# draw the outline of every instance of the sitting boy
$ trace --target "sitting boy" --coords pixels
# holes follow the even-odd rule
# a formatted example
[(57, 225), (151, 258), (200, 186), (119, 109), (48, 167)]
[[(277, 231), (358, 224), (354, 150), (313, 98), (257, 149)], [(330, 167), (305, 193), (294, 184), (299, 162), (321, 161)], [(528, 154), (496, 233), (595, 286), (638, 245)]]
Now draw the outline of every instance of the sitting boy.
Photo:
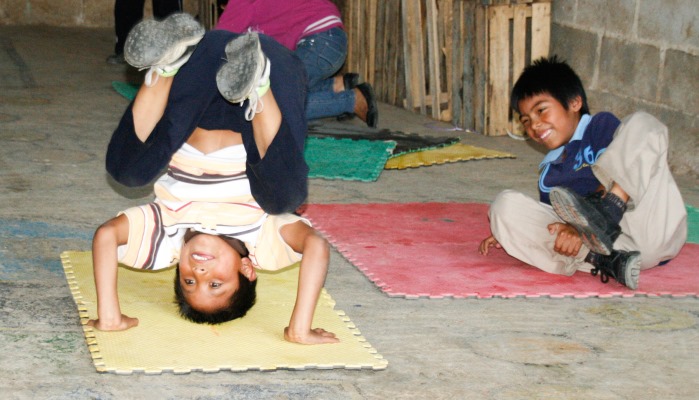
[(582, 82), (573, 70), (555, 57), (538, 60), (524, 70), (514, 86), (511, 97), (511, 106), (517, 112), (529, 137), (549, 150), (540, 166), (539, 189), (540, 198), (538, 202), (518, 192), (507, 190), (497, 196), (489, 210), (491, 236), (482, 241), (479, 248), (481, 254), (488, 254), (490, 247), (502, 248), (510, 255), (526, 263), (551, 273), (571, 275), (577, 270), (590, 271), (606, 283), (610, 277), (632, 289), (637, 289), (640, 271), (664, 264), (677, 255), (685, 242), (687, 233), (686, 212), (682, 198), (667, 164), (668, 134), (665, 126), (649, 114), (638, 112), (620, 121), (608, 111), (590, 115)]
[[(133, 103), (129, 106), (112, 138), (107, 155), (107, 168), (116, 179), (126, 183), (147, 181), (153, 173), (167, 165), (167, 172), (154, 184), (155, 202), (124, 211), (98, 228), (93, 239), (93, 260), (98, 302), (98, 318), (88, 323), (99, 330), (124, 330), (138, 325), (138, 319), (121, 314), (117, 291), (118, 262), (139, 269), (157, 270), (176, 264), (175, 292), (181, 315), (197, 323), (220, 323), (244, 316), (255, 300), (255, 268), (278, 270), (301, 260), (296, 304), (284, 336), (287, 341), (309, 344), (338, 342), (335, 335), (320, 328), (311, 327), (316, 304), (326, 276), (329, 257), (329, 245), (305, 220), (291, 213), (305, 197), (307, 169), (302, 156), (305, 121), (303, 112), (305, 93), (296, 89), (305, 87), (302, 65), (283, 48), (268, 38), (254, 34), (241, 35), (220, 31), (205, 34), (200, 25), (186, 14), (176, 14), (163, 21), (144, 21), (135, 27), (126, 43), (125, 59), (134, 66), (151, 68)], [(274, 73), (273, 65), (286, 74)], [(284, 111), (301, 113), (288, 116)]]

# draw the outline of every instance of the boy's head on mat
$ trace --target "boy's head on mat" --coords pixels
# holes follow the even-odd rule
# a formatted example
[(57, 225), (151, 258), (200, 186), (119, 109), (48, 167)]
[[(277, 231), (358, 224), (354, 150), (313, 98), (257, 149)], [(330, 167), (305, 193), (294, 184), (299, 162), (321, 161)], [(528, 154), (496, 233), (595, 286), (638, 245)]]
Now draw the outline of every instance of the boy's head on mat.
[(569, 142), (573, 135), (583, 114), (589, 114), (589, 110), (585, 90), (579, 77), (568, 64), (554, 56), (550, 58), (540, 58), (524, 69), (513, 88), (510, 103), (512, 109), (520, 114), (520, 120), (530, 138), (549, 149), (555, 149)]
[(251, 261), (248, 257), (248, 250), (240, 240), (227, 237), (202, 233), (191, 230), (185, 236), (174, 281), (175, 293), (180, 313), (184, 318), (197, 323), (217, 324), (239, 318), (245, 315), (255, 302), (256, 273)]

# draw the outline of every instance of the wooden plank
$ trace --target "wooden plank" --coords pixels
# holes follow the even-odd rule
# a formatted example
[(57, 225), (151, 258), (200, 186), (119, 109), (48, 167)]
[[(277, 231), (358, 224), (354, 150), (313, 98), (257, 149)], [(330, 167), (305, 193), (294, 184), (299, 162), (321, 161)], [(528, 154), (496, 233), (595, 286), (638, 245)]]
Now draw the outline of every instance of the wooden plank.
[(356, 36), (356, 28), (354, 22), (354, 10), (352, 6), (351, 2), (347, 2), (344, 7), (342, 16), (348, 38), (347, 50), (347, 54), (345, 62), (345, 69), (348, 71), (356, 71), (354, 63), (354, 57), (353, 52), (355, 44)]
[(516, 115), (509, 106), (509, 93), (515, 82), (526, 65), (527, 25), (527, 18), (531, 16), (531, 7), (527, 4), (519, 4), (514, 6), (513, 17), (512, 48), (512, 75), (508, 87), (508, 112), (509, 118), (508, 130), (513, 133), (520, 133), (520, 124)]
[(443, 121), (451, 121), (453, 118), (453, 108), (454, 104), (452, 95), (455, 81), (453, 72), (458, 66), (460, 58), (457, 53), (456, 58), (453, 44), (454, 40), (453, 33), (455, 23), (453, 15), (453, 0), (440, 0), (439, 10), (440, 10), (441, 29), (443, 41), (443, 45), (442, 50), (444, 54), (446, 93), (448, 97), (444, 110), (441, 111), (440, 118)]
[(532, 29), (531, 52), (531, 56), (532, 60), (547, 56), (549, 55), (550, 37), (551, 4), (547, 2), (545, 3), (536, 3), (532, 4)]
[(367, 28), (368, 32), (368, 45), (369, 49), (368, 54), (367, 72), (366, 79), (369, 82), (375, 82), (376, 58), (376, 44), (377, 6), (378, 0), (368, 0), (367, 9), (368, 7), (368, 16), (367, 20), (368, 24)]
[(406, 97), (407, 103), (412, 108), (419, 107), (421, 115), (426, 113), (426, 106), (424, 101), (425, 95), (425, 87), (423, 43), (421, 16), (420, 6), (419, 2), (412, 0), (402, 0), (402, 24), (405, 66)]
[(505, 135), (509, 120), (508, 116), (509, 80), (510, 63), (509, 40), (509, 21), (513, 11), (510, 5), (504, 6), (493, 6), (489, 8), (489, 30), (488, 34), (489, 56), (489, 70), (488, 85), (490, 90), (487, 109), (488, 130), (485, 135)]
[(402, 34), (400, 29), (396, 29), (401, 23), (401, 12), (391, 14), (392, 18), (389, 26), (394, 28), (389, 30), (391, 31), (392, 55), (391, 68), (394, 73), (392, 79), (394, 83), (392, 86), (392, 91), (390, 92), (391, 104), (398, 105), (401, 100), (406, 97), (407, 90), (406, 87), (406, 72), (404, 67), (405, 63), (404, 54), (402, 50)]
[(466, 72), (465, 63), (465, 54), (468, 50), (466, 46), (470, 46), (470, 34), (465, 24), (465, 17), (464, 2), (460, 1), (452, 2), (452, 16), (453, 20), (451, 32), (449, 34), (452, 38), (451, 42), (452, 54), (451, 63), (453, 63), (452, 72), (449, 78), (451, 80), (450, 91), (450, 107), (452, 114), (451, 121), (454, 126), (465, 126), (463, 106), (466, 98), (466, 94), (464, 90), (464, 76)]
[(359, 30), (358, 41), (358, 47), (355, 56), (357, 58), (358, 72), (361, 76), (367, 77), (367, 67), (366, 56), (367, 52), (366, 13), (365, 0), (355, 0), (356, 7), (358, 30)]
[(473, 103), (474, 121), (474, 129), (483, 135), (487, 129), (487, 101), (489, 94), (487, 78), (488, 59), (489, 55), (487, 50), (489, 22), (487, 16), (488, 8), (483, 6), (476, 6), (474, 15), (475, 37), (472, 56), (469, 61), (472, 63), (474, 72), (473, 83), (473, 92), (471, 97), (464, 97)]
[(436, 0), (426, 0), (426, 11), (428, 47), (429, 83), (429, 93), (431, 100), (431, 116), (435, 119), (440, 119), (440, 114), (441, 106), (439, 102), (439, 95), (441, 92), (441, 79), (440, 56), (440, 49), (438, 31), (438, 13)]
[(515, 5), (513, 13), (512, 53), (512, 73), (514, 78), (516, 79), (522, 71), (526, 64), (527, 24), (527, 15), (531, 8), (527, 5)]

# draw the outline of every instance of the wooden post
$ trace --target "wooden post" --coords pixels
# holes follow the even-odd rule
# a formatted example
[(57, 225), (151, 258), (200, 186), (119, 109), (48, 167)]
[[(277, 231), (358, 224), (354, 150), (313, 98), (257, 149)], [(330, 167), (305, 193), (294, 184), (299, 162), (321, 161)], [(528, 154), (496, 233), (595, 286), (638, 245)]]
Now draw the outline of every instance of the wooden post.
[(425, 87), (423, 43), (420, 3), (415, 0), (402, 0), (402, 20), (403, 42), (405, 65), (406, 97), (407, 108), (412, 109), (419, 107), (421, 115), (426, 113), (425, 96)]
[(492, 135), (505, 135), (509, 120), (507, 110), (509, 95), (510, 56), (509, 45), (509, 16), (510, 6), (491, 6), (488, 11), (489, 28), (488, 37), (489, 52), (488, 57), (489, 62), (488, 77), (487, 112), (488, 130), (485, 134)]
[(431, 113), (433, 119), (440, 119), (441, 76), (440, 72), (440, 51), (438, 29), (439, 25), (437, 19), (438, 14), (436, 0), (427, 0), (427, 25), (429, 72), (429, 94), (431, 97)]

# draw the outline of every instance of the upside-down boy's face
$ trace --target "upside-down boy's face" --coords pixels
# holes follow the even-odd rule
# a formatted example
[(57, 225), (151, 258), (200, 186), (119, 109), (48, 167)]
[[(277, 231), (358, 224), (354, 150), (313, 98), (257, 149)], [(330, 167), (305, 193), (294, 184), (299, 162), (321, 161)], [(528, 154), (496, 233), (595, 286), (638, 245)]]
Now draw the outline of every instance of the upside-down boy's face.
[(556, 98), (547, 93), (540, 93), (519, 101), (518, 106), (520, 114), (520, 120), (530, 138), (543, 145), (548, 149), (555, 149), (568, 143), (574, 134), (581, 117), (580, 112), (582, 105), (582, 100), (579, 96), (569, 102), (567, 110)]
[(239, 286), (239, 270), (245, 274), (246, 269), (251, 267), (249, 258), (241, 258), (240, 254), (218, 236), (202, 233), (194, 236), (185, 242), (181, 250), (179, 263), (180, 283), (184, 297), (192, 308), (202, 312), (211, 312), (225, 307)]

